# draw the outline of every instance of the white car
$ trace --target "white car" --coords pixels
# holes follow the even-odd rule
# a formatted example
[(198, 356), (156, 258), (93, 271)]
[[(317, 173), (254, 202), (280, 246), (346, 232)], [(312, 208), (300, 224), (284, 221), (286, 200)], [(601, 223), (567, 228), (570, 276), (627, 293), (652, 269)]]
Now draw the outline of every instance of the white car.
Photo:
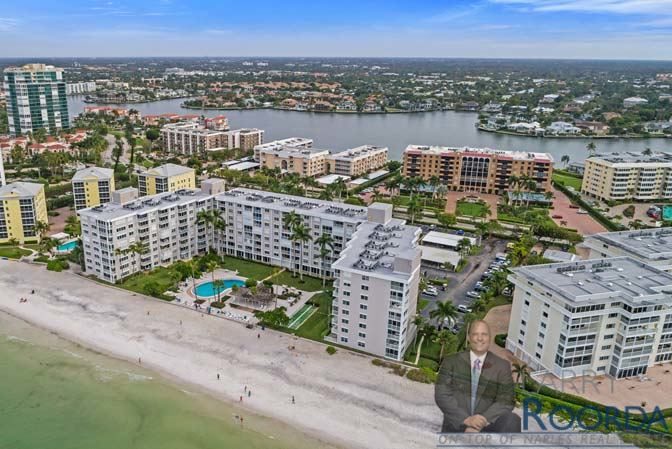
[(578, 209), (577, 212), (577, 214), (588, 214), (588, 212), (586, 210), (582, 209)]
[(425, 295), (434, 297), (438, 296), (438, 291), (435, 289), (426, 289), (421, 292)]
[(474, 291), (469, 291), (466, 295), (467, 297), (472, 298), (479, 298), (480, 296), (480, 294), (478, 292)]
[(462, 313), (471, 313), (472, 311), (472, 309), (462, 304), (460, 305), (458, 305), (457, 310)]

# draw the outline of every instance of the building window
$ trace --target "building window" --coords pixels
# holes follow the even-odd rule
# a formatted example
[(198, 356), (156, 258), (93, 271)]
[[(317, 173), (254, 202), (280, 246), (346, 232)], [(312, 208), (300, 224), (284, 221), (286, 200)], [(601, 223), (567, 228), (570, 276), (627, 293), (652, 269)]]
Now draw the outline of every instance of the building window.
[(608, 334), (610, 335), (605, 335), (604, 339), (606, 340), (607, 339), (612, 339), (614, 338), (614, 334)]
[(348, 342), (348, 338), (346, 337), (340, 337), (340, 341), (346, 343)]
[(364, 348), (365, 348), (365, 343), (363, 342), (358, 342), (358, 346)]

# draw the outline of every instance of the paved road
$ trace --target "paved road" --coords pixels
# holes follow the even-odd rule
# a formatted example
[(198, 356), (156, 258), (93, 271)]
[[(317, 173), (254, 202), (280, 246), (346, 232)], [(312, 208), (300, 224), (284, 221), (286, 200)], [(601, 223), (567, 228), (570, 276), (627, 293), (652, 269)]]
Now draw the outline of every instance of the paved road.
[(473, 290), (476, 282), (479, 281), (483, 273), (487, 270), (489, 265), (494, 259), (496, 254), (500, 252), (505, 252), (507, 241), (495, 239), (484, 239), (482, 253), (476, 256), (471, 256), (468, 263), (460, 273), (449, 273), (445, 276), (445, 272), (428, 268), (423, 268), (423, 272), (426, 270), (429, 277), (445, 277), (451, 280), (445, 292), (439, 290), (439, 297), (433, 297), (422, 295), (422, 298), (430, 300), (430, 302), (420, 314), (426, 318), (429, 318), (429, 313), (435, 308), (435, 304), (438, 300), (442, 302), (449, 300), (456, 306), (463, 304), (468, 305), (474, 300), (465, 296), (467, 292)]
[[(114, 163), (113, 152), (116, 145), (116, 140), (115, 136), (111, 134), (106, 134), (105, 138), (108, 144), (107, 149), (103, 153), (103, 162)], [(129, 164), (129, 159), (128, 155), (130, 150), (128, 143), (124, 137), (122, 137), (123, 153), (119, 160), (121, 164)]]

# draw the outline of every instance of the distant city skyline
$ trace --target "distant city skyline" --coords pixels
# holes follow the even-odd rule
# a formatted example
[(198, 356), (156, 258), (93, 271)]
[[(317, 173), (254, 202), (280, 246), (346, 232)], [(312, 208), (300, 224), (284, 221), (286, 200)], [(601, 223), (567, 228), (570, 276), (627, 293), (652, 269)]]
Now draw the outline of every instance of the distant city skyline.
[(253, 4), (200, 0), (185, 2), (180, 0), (92, 1), (48, 2), (43, 0), (9, 1), (0, 9), (0, 57), (46, 57), (225, 56), (424, 57), (527, 58), (622, 59), (672, 60), (672, 0), (511, 0), (451, 1), (421, 0), (416, 2), (344, 0), (326, 4), (289, 0), (281, 3), (259, 0)]

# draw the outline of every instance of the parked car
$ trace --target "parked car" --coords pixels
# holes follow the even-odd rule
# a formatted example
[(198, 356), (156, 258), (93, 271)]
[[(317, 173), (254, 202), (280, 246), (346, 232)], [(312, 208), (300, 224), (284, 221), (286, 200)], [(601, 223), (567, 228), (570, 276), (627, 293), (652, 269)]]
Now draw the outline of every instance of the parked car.
[(462, 313), (471, 313), (472, 311), (473, 310), (465, 305), (461, 304), (462, 305), (458, 305), (457, 310)]
[(563, 217), (564, 216), (557, 214), (552, 215), (552, 218), (555, 219), (562, 219)]
[(464, 230), (458, 229), (455, 233), (456, 235), (460, 235), (461, 236), (465, 234)]
[(480, 297), (480, 294), (476, 291), (468, 291), (466, 295), (467, 297), (476, 299)]
[(434, 297), (438, 296), (438, 291), (434, 289), (426, 289), (421, 292), (425, 295)]
[(474, 289), (475, 291), (480, 292), (486, 291), (489, 289), (486, 286), (482, 285), (478, 286), (475, 286)]
[(578, 211), (577, 209), (577, 214), (588, 214), (588, 212), (587, 211), (583, 209), (579, 209)]
[(512, 294), (512, 289), (510, 287), (506, 287), (502, 292), (503, 295), (506, 296), (511, 296)]

